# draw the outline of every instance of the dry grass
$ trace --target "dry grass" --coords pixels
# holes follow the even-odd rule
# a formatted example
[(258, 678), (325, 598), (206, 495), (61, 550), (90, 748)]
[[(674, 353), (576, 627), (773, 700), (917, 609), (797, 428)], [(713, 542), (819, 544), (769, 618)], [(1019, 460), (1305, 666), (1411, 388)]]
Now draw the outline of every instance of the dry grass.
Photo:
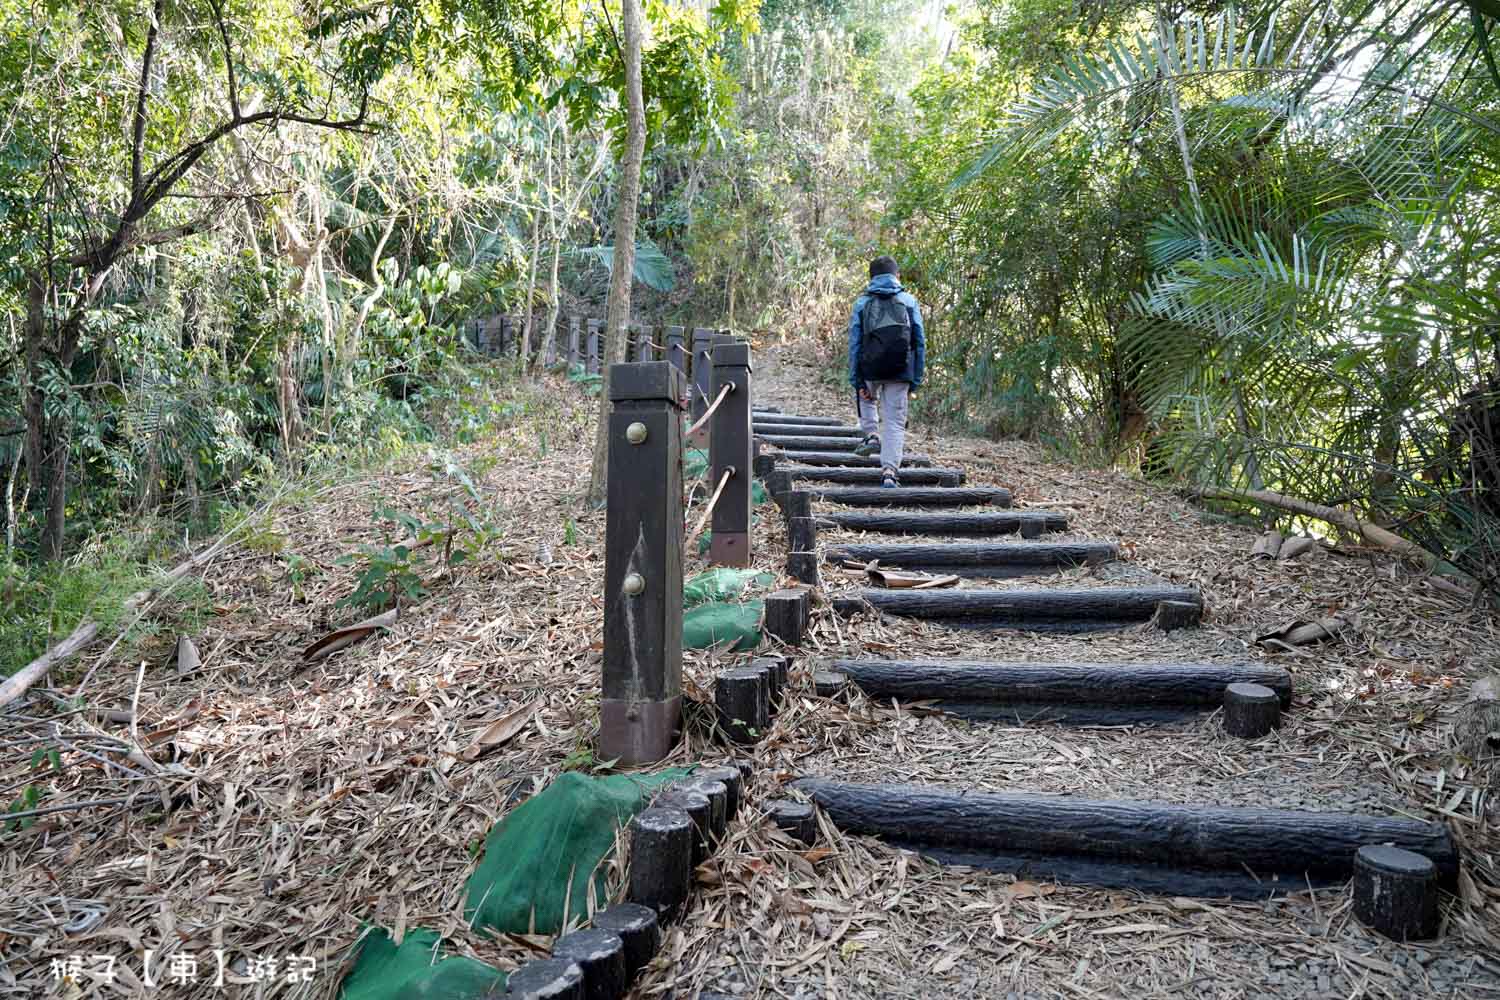
[[(1252, 638), (1294, 618), (1354, 612), (1360, 625), (1337, 642), (1274, 658), (1296, 672), (1299, 695), (1285, 730), (1254, 744), (1225, 740), (1213, 721), (1156, 730), (970, 725), (864, 703), (838, 705), (808, 696), (804, 673), (756, 758), (750, 805), (719, 855), (700, 870), (700, 896), (640, 985), (642, 995), (690, 997), (702, 987), (764, 997), (1496, 995), (1500, 989), (1500, 875), (1491, 798), (1473, 767), (1448, 750), (1447, 729), (1465, 684), (1500, 648), (1494, 623), (1377, 552), (1328, 550), (1295, 563), (1249, 562), (1253, 531), (1209, 522), (1169, 493), (1114, 475), (1056, 465), (1025, 445), (929, 436), (918, 430), (911, 446), (968, 469), (970, 482), (1011, 486), (1024, 506), (1066, 510), (1074, 536), (1119, 540), (1142, 572), (1204, 589), (1209, 618), (1201, 630), (1063, 637), (955, 632), (912, 621), (837, 620), (820, 608), (811, 637), (813, 653), (1074, 659), (1261, 658)], [(462, 496), (421, 464), (327, 490), (279, 509), (269, 527), (286, 548), (236, 549), (206, 571), (216, 612), (196, 638), (203, 669), (177, 677), (166, 636), (138, 662), (104, 658), (75, 711), (41, 694), (7, 713), (0, 776), (12, 796), (28, 782), (45, 785), (44, 807), (131, 798), (131, 804), (53, 813), (4, 838), (0, 994), (30, 997), (54, 992), (48, 963), (72, 952), (119, 958), (113, 990), (85, 980), (80, 994), (222, 997), (209, 981), (148, 991), (138, 985), (141, 950), (200, 955), (316, 957), (314, 982), (252, 986), (231, 964), (232, 996), (332, 996), (363, 925), (437, 928), (462, 952), (507, 968), (545, 949), (546, 940), (481, 938), (464, 928), (462, 890), (476, 843), (519, 797), (569, 767), (590, 767), (597, 720), (603, 517), (582, 509), (594, 403), (550, 380), (524, 390), (525, 412), (461, 455), (486, 498), (469, 509), (498, 527), (500, 538), (450, 579), (423, 557), (430, 595), (387, 632), (304, 667), (299, 651), (360, 613), (334, 607), (352, 588), (356, 569), (336, 560), (381, 535), (370, 509), (382, 498), (406, 510), (441, 510)], [(756, 820), (783, 781), (807, 773), (1090, 794), (1443, 815), (1465, 847), (1464, 896), (1446, 902), (1444, 939), (1421, 947), (1392, 945), (1357, 926), (1343, 892), (1308, 893), (1265, 905), (1219, 905), (1015, 882), (1009, 877), (946, 867), (832, 829), (809, 851)], [(845, 415), (788, 348), (758, 357), (759, 392), (807, 412)], [(532, 713), (518, 735), (472, 762), (463, 753), (488, 723), (525, 707)], [(673, 761), (723, 758), (708, 738), (708, 712), (689, 704), (690, 734)], [(701, 702), (726, 655), (689, 654), (686, 693)], [(779, 570), (785, 549), (777, 519), (762, 515), (756, 562)], [(29, 762), (42, 740), (62, 748), (63, 771), (38, 779)], [(57, 678), (54, 697), (71, 697), (76, 679)]]

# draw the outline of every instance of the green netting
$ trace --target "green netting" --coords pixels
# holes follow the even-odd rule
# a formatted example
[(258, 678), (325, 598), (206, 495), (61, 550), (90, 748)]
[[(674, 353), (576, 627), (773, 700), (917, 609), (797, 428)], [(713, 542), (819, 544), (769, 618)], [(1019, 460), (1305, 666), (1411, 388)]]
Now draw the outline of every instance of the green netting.
[(407, 929), (399, 948), (385, 930), (373, 927), (361, 941), (355, 963), (343, 981), (340, 993), (341, 1000), (485, 1000), (505, 996), (506, 973), (473, 959), (461, 956), (440, 957), (439, 936), (436, 931), (419, 928)]
[(761, 480), (757, 479), (752, 481), (751, 499), (753, 505), (759, 505), (768, 501), (770, 497)]
[(753, 650), (761, 640), (761, 621), (763, 613), (763, 601), (756, 600), (737, 604), (717, 603), (703, 604), (685, 613), (683, 617), (683, 648), (688, 649), (701, 649), (732, 640), (734, 650)]
[(703, 478), (707, 474), (709, 467), (709, 454), (701, 449), (689, 448), (684, 450), (682, 474), (685, 482)]
[(593, 891), (595, 907), (606, 903), (603, 879), (595, 877), (598, 868), (614, 847), (616, 831), (647, 805), (651, 791), (688, 773), (679, 767), (654, 774), (595, 777), (565, 771), (544, 790), (520, 805), (492, 828), (486, 838), (483, 858), (467, 882), (465, 915), (472, 927), (504, 933), (557, 934), (569, 919), (589, 912), (588, 892)]
[(738, 569), (726, 567), (718, 567), (698, 574), (683, 585), (683, 608), (688, 609), (707, 602), (717, 601), (721, 602), (739, 596), (749, 584), (765, 586), (774, 582), (775, 576), (752, 569)]

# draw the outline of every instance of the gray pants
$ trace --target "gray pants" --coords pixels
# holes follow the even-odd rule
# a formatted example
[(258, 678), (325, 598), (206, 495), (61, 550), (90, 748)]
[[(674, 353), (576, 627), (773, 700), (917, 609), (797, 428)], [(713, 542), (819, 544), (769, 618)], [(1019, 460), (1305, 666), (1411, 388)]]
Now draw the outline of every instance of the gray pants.
[[(861, 397), (858, 404), (859, 424), (865, 435), (878, 435), (881, 443), (880, 460), (883, 468), (899, 470), (903, 459), (910, 383), (903, 381), (866, 382), (866, 387), (873, 399), (867, 400)], [(877, 426), (877, 406), (879, 423)]]

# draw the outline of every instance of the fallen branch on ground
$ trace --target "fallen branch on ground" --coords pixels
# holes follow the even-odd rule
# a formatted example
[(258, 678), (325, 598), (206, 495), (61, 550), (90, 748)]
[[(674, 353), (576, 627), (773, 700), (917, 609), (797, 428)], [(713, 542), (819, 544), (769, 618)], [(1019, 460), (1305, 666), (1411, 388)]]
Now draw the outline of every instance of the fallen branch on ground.
[(1297, 498), (1262, 490), (1235, 491), (1216, 488), (1204, 488), (1197, 493), (1201, 498), (1259, 504), (1311, 517), (1340, 527), (1370, 544), (1412, 560), (1434, 575), (1461, 581), (1475, 590), (1483, 589), (1481, 582), (1430, 551), (1384, 528), (1359, 518), (1351, 512)]

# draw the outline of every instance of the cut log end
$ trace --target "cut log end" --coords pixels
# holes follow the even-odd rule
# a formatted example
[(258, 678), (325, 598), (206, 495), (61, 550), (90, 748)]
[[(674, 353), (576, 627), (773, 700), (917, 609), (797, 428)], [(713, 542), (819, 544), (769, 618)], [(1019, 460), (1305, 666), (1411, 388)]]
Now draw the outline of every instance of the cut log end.
[(1438, 872), (1432, 860), (1415, 852), (1395, 847), (1370, 845), (1359, 848), (1355, 856), (1353, 887), (1353, 909), (1360, 921), (1380, 934), (1397, 941), (1420, 940), (1436, 937), (1439, 925), (1438, 902)]
[(642, 811), (631, 822), (629, 900), (653, 909), (661, 919), (669, 920), (678, 915), (688, 896), (691, 884), (693, 847), (695, 828), (692, 819), (684, 810), (659, 806)]
[(1279, 727), (1281, 704), (1279, 695), (1269, 687), (1253, 683), (1234, 683), (1226, 686), (1224, 697), (1224, 729), (1230, 735), (1247, 739), (1258, 739)]
[(731, 742), (742, 744), (752, 744), (758, 741), (768, 724), (767, 712), (768, 700), (765, 689), (766, 676), (764, 671), (746, 667), (723, 671), (715, 681), (715, 699), (720, 729)]
[(733, 820), (736, 815), (743, 800), (744, 776), (739, 768), (731, 765), (700, 767), (694, 770), (693, 777), (722, 783), (726, 789), (725, 812), (726, 820)]
[(787, 800), (778, 800), (770, 805), (767, 815), (778, 828), (805, 844), (810, 845), (814, 844), (817, 838), (816, 808), (810, 803)]
[(1202, 606), (1193, 602), (1168, 600), (1157, 603), (1151, 622), (1153, 627), (1162, 631), (1172, 631), (1177, 629), (1194, 627), (1199, 624), (1202, 612)]
[(585, 1000), (583, 971), (577, 963), (564, 958), (550, 958), (531, 961), (512, 972), (508, 977), (506, 997), (516, 1000)]
[(553, 958), (574, 961), (582, 971), (584, 995), (589, 1000), (614, 1000), (624, 994), (627, 988), (625, 944), (618, 934), (600, 927), (572, 932), (558, 939), (553, 945)]
[(815, 694), (819, 697), (834, 699), (840, 699), (846, 696), (850, 679), (846, 674), (833, 671), (816, 671), (813, 675), (813, 683)]

